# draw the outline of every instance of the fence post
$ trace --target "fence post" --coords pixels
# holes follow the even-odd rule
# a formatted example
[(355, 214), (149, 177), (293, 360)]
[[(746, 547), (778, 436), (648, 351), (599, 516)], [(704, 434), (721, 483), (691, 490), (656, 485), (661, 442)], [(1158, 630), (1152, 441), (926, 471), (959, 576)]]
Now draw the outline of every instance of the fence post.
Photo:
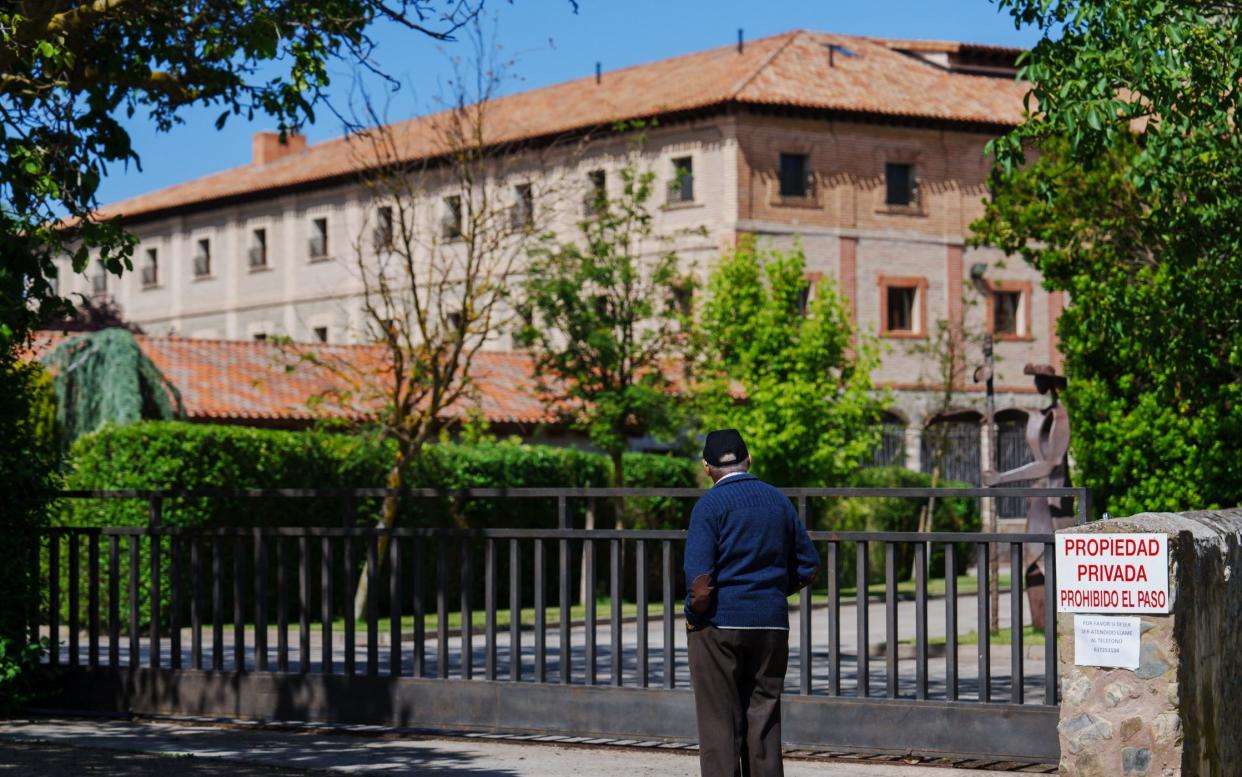
[(151, 576), (149, 586), (150, 600), (149, 619), (149, 666), (154, 669), (159, 669), (161, 662), (160, 627), (161, 567), (161, 540), (156, 531), (162, 524), (162, 514), (163, 500), (161, 492), (155, 491), (149, 496), (148, 513), (148, 535), (150, 539), (149, 559)]
[(351, 490), (346, 490), (342, 492), (342, 525), (344, 529), (352, 529), (356, 527), (357, 523), (357, 507), (356, 494)]

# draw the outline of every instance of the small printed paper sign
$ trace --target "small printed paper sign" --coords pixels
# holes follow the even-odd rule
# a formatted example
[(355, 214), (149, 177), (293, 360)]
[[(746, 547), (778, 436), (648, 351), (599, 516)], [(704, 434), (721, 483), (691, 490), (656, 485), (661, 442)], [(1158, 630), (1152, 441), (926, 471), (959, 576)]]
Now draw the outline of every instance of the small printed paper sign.
[(1100, 616), (1096, 615), (1074, 615), (1075, 665), (1137, 669), (1140, 663), (1141, 619), (1136, 617)]

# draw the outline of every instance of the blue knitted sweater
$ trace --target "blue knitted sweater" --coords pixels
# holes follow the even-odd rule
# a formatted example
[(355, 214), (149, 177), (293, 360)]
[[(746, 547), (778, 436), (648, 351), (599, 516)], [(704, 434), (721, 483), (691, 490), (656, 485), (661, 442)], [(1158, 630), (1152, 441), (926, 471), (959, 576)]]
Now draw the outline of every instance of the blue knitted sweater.
[(776, 489), (748, 473), (723, 478), (697, 502), (693, 510), (685, 548), (684, 569), (688, 590), (684, 610), (691, 626), (707, 623), (723, 628), (788, 629), (788, 596), (811, 582), (819, 568), (819, 556), (789, 499)]

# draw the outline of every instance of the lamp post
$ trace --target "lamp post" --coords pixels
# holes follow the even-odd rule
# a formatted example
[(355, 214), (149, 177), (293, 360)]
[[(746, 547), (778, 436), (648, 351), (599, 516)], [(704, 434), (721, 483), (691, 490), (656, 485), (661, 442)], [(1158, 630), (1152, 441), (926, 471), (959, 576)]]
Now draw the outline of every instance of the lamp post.
[[(987, 442), (987, 457), (984, 471), (996, 472), (998, 464), (998, 449), (995, 422), (995, 409), (993, 336), (989, 328), (983, 339), (983, 364), (974, 371), (974, 382), (985, 382), (985, 431)], [(989, 553), (989, 577), (990, 631), (996, 633), (999, 627), (999, 591), (998, 582), (999, 562), (998, 553)], [(971, 266), (970, 275), (972, 285), (987, 300), (992, 293), (991, 285), (985, 278), (987, 264), (976, 263)], [(984, 532), (993, 533), (997, 532), (997, 512), (995, 499), (984, 499), (983, 506)], [(1011, 585), (1015, 584), (1020, 570), (1011, 570)]]

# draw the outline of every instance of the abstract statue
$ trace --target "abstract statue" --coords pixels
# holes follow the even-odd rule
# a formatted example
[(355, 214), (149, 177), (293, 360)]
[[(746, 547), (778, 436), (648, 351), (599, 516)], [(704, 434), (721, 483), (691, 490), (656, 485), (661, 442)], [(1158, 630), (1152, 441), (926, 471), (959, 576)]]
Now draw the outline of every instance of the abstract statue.
[[(1040, 394), (1050, 394), (1051, 404), (1040, 412), (1028, 414), (1025, 438), (1034, 460), (1020, 467), (1000, 473), (988, 468), (983, 474), (983, 485), (990, 486), (1029, 480), (1031, 488), (1069, 487), (1068, 454), (1070, 435), (1069, 415), (1058, 399), (1058, 392), (1066, 387), (1066, 378), (1057, 375), (1052, 366), (1027, 364), (1023, 373), (1034, 376), (1035, 385)], [(1041, 497), (1028, 499), (1027, 533), (1050, 533), (1071, 524), (1075, 518), (1071, 497)], [(1045, 624), (1043, 546), (1039, 544), (1026, 544), (1024, 557), (1026, 585), (1032, 625), (1042, 630)]]

